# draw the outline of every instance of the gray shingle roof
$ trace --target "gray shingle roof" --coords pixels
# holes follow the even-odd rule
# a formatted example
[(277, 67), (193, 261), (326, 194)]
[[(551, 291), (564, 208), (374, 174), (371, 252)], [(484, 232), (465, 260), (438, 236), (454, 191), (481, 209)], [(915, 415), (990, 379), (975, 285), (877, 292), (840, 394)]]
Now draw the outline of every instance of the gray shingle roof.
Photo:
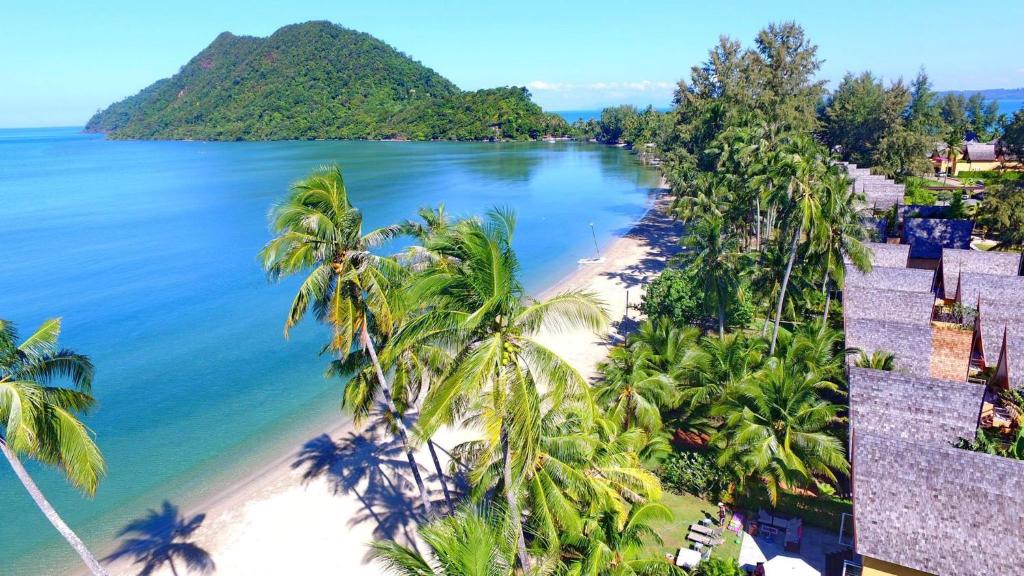
[[(975, 306), (980, 296), (983, 306), (991, 306), (1004, 307), (1008, 305), (1018, 305), (1015, 307), (1024, 307), (1024, 277), (964, 272), (959, 276), (960, 295), (961, 301), (964, 305)], [(945, 287), (945, 294), (948, 296), (955, 293), (957, 283)]]
[(968, 143), (965, 147), (964, 155), (966, 160), (972, 162), (990, 162), (996, 160), (996, 150), (994, 144), (975, 143)]
[(857, 431), (876, 433), (889, 438), (898, 438), (936, 445), (946, 445), (960, 438), (973, 438), (978, 423), (985, 387), (981, 385), (855, 367), (851, 367), (849, 373), (850, 426)]
[(951, 294), (955, 288), (957, 276), (961, 272), (1006, 275), (1018, 275), (1022, 259), (1020, 253), (997, 252), (947, 248), (942, 251), (942, 270), (944, 282)]
[(924, 218), (905, 218), (904, 223), (902, 242), (911, 245), (910, 258), (939, 259), (944, 248), (953, 248), (966, 249), (970, 247), (970, 239), (973, 228), (973, 222), (969, 220), (937, 219)]
[(873, 266), (878, 267), (901, 268), (905, 268), (908, 262), (910, 249), (909, 245), (899, 244), (877, 243), (867, 243), (863, 244), (872, 252), (871, 262)]
[(983, 574), (1020, 574), (1024, 559), (1024, 462), (955, 448), (906, 441), (855, 429), (852, 437), (853, 455), (854, 514), (856, 519), (855, 544), (857, 553), (931, 573), (952, 576), (975, 576)]
[(847, 319), (899, 320), (906, 323), (929, 325), (936, 298), (929, 292), (908, 292), (854, 285), (847, 283), (843, 292), (843, 311)]
[(932, 292), (935, 276), (934, 271), (928, 270), (878, 266), (874, 267), (871, 272), (865, 274), (847, 264), (844, 291), (852, 286), (878, 289), (914, 292)]
[[(846, 347), (859, 349), (869, 355), (877, 351), (889, 352), (895, 356), (896, 371), (911, 374), (930, 374), (932, 350), (932, 331), (930, 323), (918, 324), (872, 319), (847, 317), (845, 321), (846, 337)], [(855, 355), (850, 357), (851, 364), (857, 359)]]

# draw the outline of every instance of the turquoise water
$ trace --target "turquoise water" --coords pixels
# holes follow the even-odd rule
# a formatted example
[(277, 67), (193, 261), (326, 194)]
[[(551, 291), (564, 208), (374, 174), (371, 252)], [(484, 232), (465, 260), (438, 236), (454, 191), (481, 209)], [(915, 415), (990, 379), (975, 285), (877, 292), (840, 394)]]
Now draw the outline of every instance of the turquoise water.
[[(337, 162), (343, 165), (351, 195), (372, 227), (411, 217), (417, 207), (444, 202), (451, 213), (475, 213), (497, 204), (514, 206), (520, 219), (516, 242), (529, 288), (536, 291), (574, 269), (576, 260), (594, 253), (588, 223), (593, 222), (601, 243), (624, 231), (643, 213), (647, 194), (658, 178), (620, 150), (584, 144), (500, 144), (341, 142), (212, 143), (188, 142), (113, 142), (67, 129), (0, 130), (0, 226), (4, 245), (0, 261), (0, 317), (16, 321), (24, 335), (47, 316), (64, 316), (63, 344), (90, 355), (97, 367), (95, 390), (100, 408), (87, 418), (108, 461), (109, 475), (92, 501), (76, 494), (52, 471), (32, 469), (53, 504), (90, 544), (103, 551), (121, 526), (166, 499), (187, 506), (299, 443), (338, 415), (341, 382), (323, 379), (324, 362), (316, 356), (323, 336), (317, 326), (303, 326), (284, 341), (280, 328), (296, 282), (268, 285), (254, 256), (268, 238), (266, 212), (292, 182), (323, 162)], [(0, 574), (62, 574), (75, 560), (5, 466), (0, 466)]]
[(1004, 114), (1008, 117), (1012, 117), (1015, 112), (1023, 108), (1024, 108), (1024, 100), (996, 100), (998, 105), (1000, 114)]

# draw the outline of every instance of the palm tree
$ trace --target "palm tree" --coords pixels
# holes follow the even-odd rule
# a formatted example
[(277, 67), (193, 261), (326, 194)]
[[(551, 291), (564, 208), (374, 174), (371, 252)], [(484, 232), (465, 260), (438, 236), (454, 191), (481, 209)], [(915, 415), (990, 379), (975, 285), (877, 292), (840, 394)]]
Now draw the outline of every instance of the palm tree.
[(680, 397), (693, 410), (707, 408), (718, 402), (727, 390), (745, 381), (764, 363), (766, 345), (762, 339), (749, 337), (740, 332), (728, 334), (724, 339), (704, 337), (687, 351), (679, 376)]
[(815, 475), (835, 482), (835, 472), (846, 472), (849, 468), (841, 442), (826, 431), (840, 407), (822, 399), (818, 391), (837, 389), (834, 383), (818, 379), (816, 375), (788, 365), (780, 358), (770, 358), (766, 366), (738, 385), (733, 387), (712, 410), (713, 414), (724, 418), (724, 425), (711, 441), (722, 447), (718, 464), (735, 469), (742, 487), (750, 478), (760, 479), (774, 504), (780, 487), (792, 487), (809, 483)]
[(822, 318), (827, 321), (831, 298), (829, 283), (832, 278), (841, 288), (845, 277), (845, 267), (844, 262), (848, 260), (861, 272), (871, 272), (871, 251), (863, 244), (866, 234), (856, 207), (862, 201), (862, 196), (849, 188), (847, 177), (833, 173), (824, 179), (822, 185), (823, 199), (820, 224), (822, 231), (812, 248), (812, 252), (821, 259), (824, 272), (822, 290), (826, 295), (826, 301)]
[(895, 355), (886, 351), (876, 350), (869, 355), (863, 351), (859, 351), (857, 359), (855, 363), (858, 367), (875, 369), (885, 371), (893, 371), (895, 368)]
[(806, 234), (810, 235), (818, 231), (821, 215), (821, 194), (818, 183), (822, 168), (820, 148), (808, 139), (799, 139), (792, 144), (788, 152), (789, 172), (786, 178), (790, 209), (792, 236), (787, 263), (783, 275), (775, 312), (774, 328), (768, 354), (774, 354), (787, 289), (801, 239)]
[(661, 538), (651, 525), (655, 522), (672, 522), (673, 513), (661, 503), (649, 502), (633, 506), (624, 522), (611, 512), (601, 512), (588, 519), (582, 536), (569, 543), (563, 553), (564, 561), (568, 566), (568, 573), (580, 576), (608, 575), (613, 576), (632, 576), (665, 574), (672, 573), (673, 567), (661, 558), (653, 557), (646, 553), (645, 548), (649, 543), (662, 544)]
[(650, 352), (643, 347), (637, 346), (628, 347), (622, 345), (611, 348), (607, 357), (598, 367), (604, 379), (594, 389), (595, 401), (606, 411), (606, 415), (625, 430), (635, 426), (651, 432), (659, 432), (662, 427), (661, 410), (674, 407), (676, 397), (673, 380), (670, 375), (660, 370)]
[[(19, 459), (25, 457), (60, 470), (71, 485), (90, 496), (94, 494), (105, 471), (103, 458), (89, 431), (78, 418), (94, 405), (91, 389), (94, 368), (87, 357), (58, 347), (62, 320), (55, 318), (46, 321), (31, 335), (20, 343), (15, 327), (10, 321), (0, 320), (0, 450), (33, 500), (50, 522), (75, 550), (94, 575), (105, 575), (106, 571), (48, 501)], [(62, 379), (68, 379), (73, 387), (63, 387), (56, 382)]]
[(500, 512), (471, 508), (463, 508), (457, 513), (420, 528), (418, 534), (430, 550), (427, 556), (414, 548), (407, 548), (393, 541), (376, 541), (371, 543), (371, 555), (387, 572), (400, 576), (513, 576), (515, 563), (515, 536)]
[(378, 359), (372, 333), (386, 335), (392, 333), (395, 316), (392, 306), (393, 279), (401, 269), (392, 259), (380, 257), (369, 251), (401, 232), (398, 226), (362, 233), (362, 214), (351, 205), (340, 169), (336, 167), (325, 167), (293, 185), (288, 197), (271, 211), (272, 226), (277, 236), (264, 247), (260, 255), (269, 277), (275, 281), (299, 273), (307, 273), (292, 303), (285, 326), (285, 333), (302, 320), (311, 306), (318, 320), (327, 324), (333, 332), (330, 341), (325, 347), (344, 361), (357, 345), (369, 355), (379, 386), (379, 391), (403, 445), (425, 512), (431, 514), (430, 500), (412, 449), (406, 425)]
[(692, 270), (703, 287), (705, 296), (705, 306), (716, 310), (720, 337), (724, 337), (726, 308), (734, 299), (739, 288), (741, 276), (746, 268), (746, 257), (740, 250), (739, 241), (726, 233), (723, 217), (711, 214), (698, 221), (682, 241), (685, 251), (680, 258), (684, 265)]
[(799, 325), (790, 332), (781, 331), (777, 356), (784, 359), (788, 366), (796, 370), (812, 374), (819, 379), (837, 382), (843, 379), (845, 372), (845, 359), (847, 351), (842, 349), (843, 333), (819, 319)]
[(482, 428), (490, 462), (499, 457), (502, 463), (502, 488), (509, 517), (516, 527), (519, 562), (525, 573), (531, 571), (517, 498), (529, 464), (536, 457), (540, 433), (541, 413), (539, 387), (545, 388), (550, 398), (565, 401), (586, 395), (587, 384), (571, 365), (535, 338), (542, 329), (556, 330), (585, 327), (599, 333), (607, 324), (608, 316), (601, 303), (588, 292), (569, 291), (540, 302), (527, 300), (519, 276), (519, 263), (511, 244), (515, 222), (511, 212), (494, 210), (486, 221), (470, 220), (459, 224), (452, 233), (431, 240), (426, 248), (454, 265), (430, 268), (420, 278), (415, 292), (430, 305), (430, 322), (447, 330), (444, 339), (456, 346), (455, 362), (446, 377), (428, 391), (421, 415), (422, 437), (428, 437), (441, 425), (472, 415)]
[(198, 514), (188, 519), (180, 513), (179, 508), (164, 500), (160, 511), (149, 510), (145, 517), (133, 521), (120, 531), (119, 536), (135, 535), (124, 540), (116, 551), (105, 559), (114, 560), (129, 556), (134, 558), (134, 563), (143, 565), (138, 576), (148, 576), (154, 573), (166, 563), (174, 576), (178, 576), (176, 561), (183, 562), (189, 573), (207, 574), (215, 571), (215, 564), (208, 552), (196, 544), (192, 540), (194, 534), (205, 520), (205, 514)]
[(655, 318), (642, 321), (635, 332), (628, 335), (627, 344), (630, 348), (644, 353), (649, 356), (650, 361), (659, 371), (672, 375), (680, 366), (688, 349), (700, 339), (700, 330), (694, 326), (677, 327), (671, 320), (665, 318)]

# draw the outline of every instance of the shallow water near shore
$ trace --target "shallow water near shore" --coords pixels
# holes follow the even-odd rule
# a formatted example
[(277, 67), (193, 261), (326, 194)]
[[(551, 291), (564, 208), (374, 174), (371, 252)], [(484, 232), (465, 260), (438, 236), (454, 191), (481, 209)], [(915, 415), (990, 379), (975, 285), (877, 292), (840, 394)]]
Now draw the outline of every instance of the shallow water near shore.
[[(528, 288), (535, 292), (575, 269), (577, 259), (595, 255), (590, 222), (602, 246), (644, 214), (649, 190), (657, 185), (657, 173), (639, 166), (626, 151), (594, 145), (533, 143), (519, 144), (328, 142), (209, 143), (197, 142), (113, 142), (72, 129), (0, 130), (0, 222), (4, 249), (0, 261), (0, 317), (14, 321), (24, 336), (48, 316), (64, 316), (63, 344), (91, 356), (98, 369), (94, 386), (100, 407), (87, 418), (107, 459), (109, 473), (94, 500), (83, 499), (52, 472), (31, 468), (45, 493), (73, 528), (100, 551), (107, 550), (121, 527), (167, 499), (185, 507), (266, 466), (266, 459), (294, 447), (338, 415), (341, 382), (323, 379), (324, 360), (317, 356), (324, 334), (310, 323), (283, 339), (282, 322), (297, 282), (268, 285), (255, 256), (268, 237), (266, 210), (293, 182), (320, 164), (342, 164), (352, 201), (363, 210), (369, 227), (413, 217), (417, 208), (442, 203), (454, 216), (477, 213), (497, 205), (514, 207), (520, 220), (515, 240)], [(0, 574), (60, 574), (76, 560), (6, 467), (0, 467)]]

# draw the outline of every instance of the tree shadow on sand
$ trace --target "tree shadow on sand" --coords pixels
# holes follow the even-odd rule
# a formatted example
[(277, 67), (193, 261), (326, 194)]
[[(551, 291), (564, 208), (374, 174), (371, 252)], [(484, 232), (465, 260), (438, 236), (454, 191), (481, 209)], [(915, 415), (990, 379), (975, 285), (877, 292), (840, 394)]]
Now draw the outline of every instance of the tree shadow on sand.
[[(370, 520), (374, 522), (373, 537), (378, 540), (394, 540), (416, 548), (415, 527), (428, 516), (416, 496), (416, 490), (402, 444), (390, 434), (386, 421), (378, 416), (361, 433), (350, 432), (336, 440), (325, 434), (315, 437), (304, 444), (297, 458), (291, 465), (293, 469), (301, 470), (305, 484), (323, 476), (334, 493), (353, 494), (360, 502), (361, 510), (347, 522), (350, 528)], [(438, 487), (440, 482), (436, 473), (420, 464), (421, 475), (432, 489), (430, 497), (432, 508), (439, 512), (445, 509), (446, 502)], [(462, 470), (446, 473), (453, 498), (458, 499), (466, 490)]]
[(142, 566), (138, 576), (148, 576), (166, 564), (175, 576), (179, 575), (178, 568), (180, 563), (191, 573), (207, 574), (215, 571), (215, 564), (208, 552), (190, 540), (205, 520), (205, 514), (198, 514), (189, 519), (181, 514), (178, 507), (165, 500), (160, 510), (149, 510), (145, 517), (131, 521), (117, 534), (122, 540), (117, 550), (105, 558), (104, 561), (114, 561), (130, 557), (134, 564)]

